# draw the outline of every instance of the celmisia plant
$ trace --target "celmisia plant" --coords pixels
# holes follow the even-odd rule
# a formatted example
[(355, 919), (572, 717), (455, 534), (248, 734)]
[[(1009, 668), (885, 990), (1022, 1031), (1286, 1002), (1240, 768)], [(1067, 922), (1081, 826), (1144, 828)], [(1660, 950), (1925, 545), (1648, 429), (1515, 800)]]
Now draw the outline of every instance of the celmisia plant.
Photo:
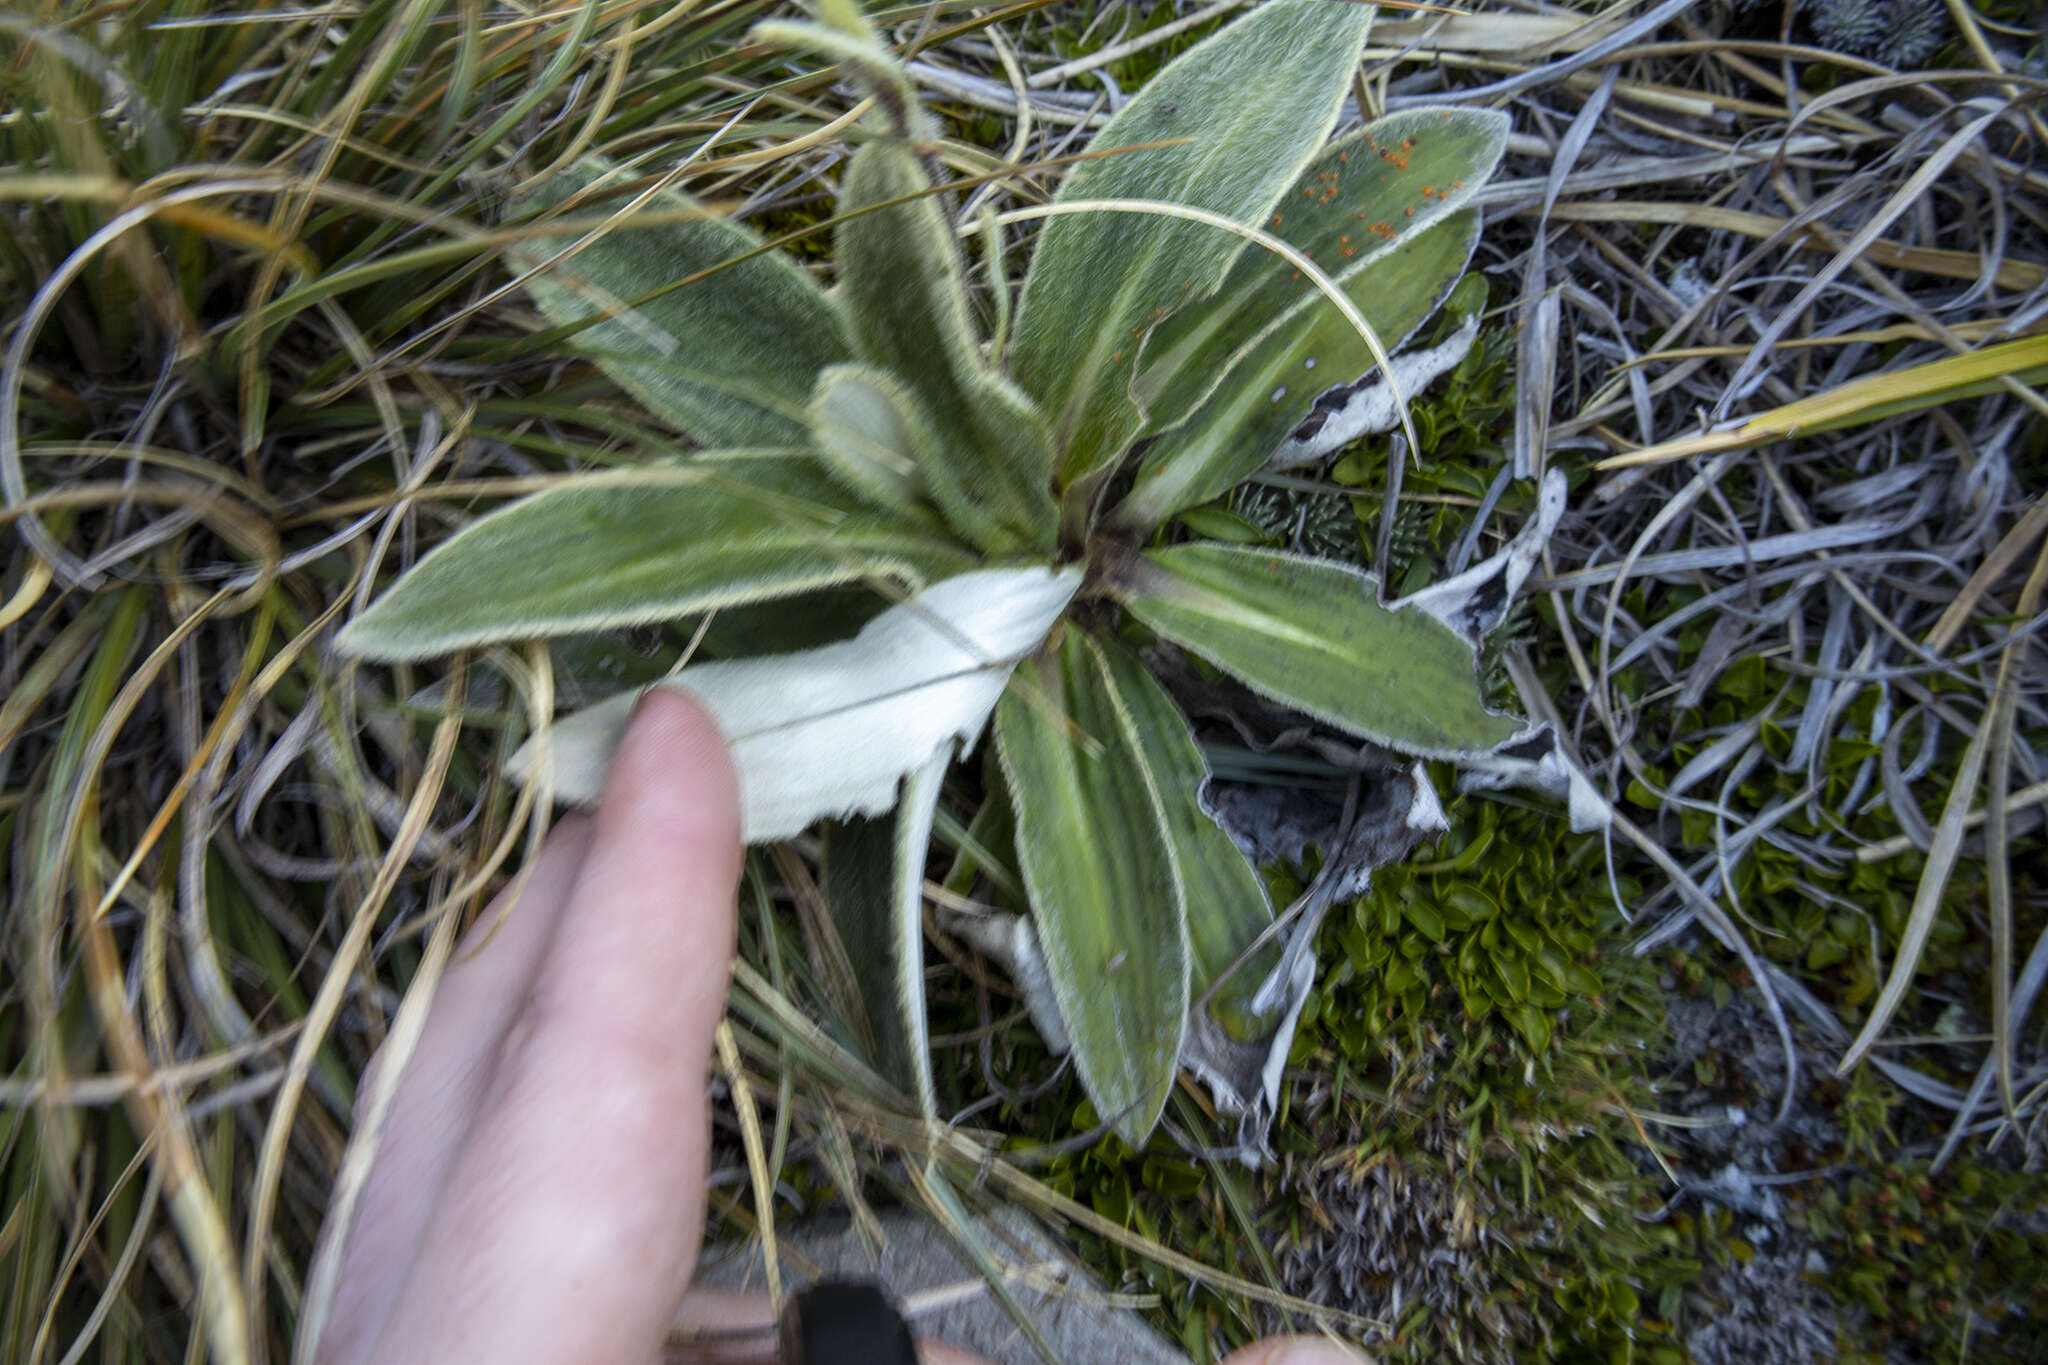
[[(992, 725), (1034, 945), (1081, 1079), (1098, 1111), (1135, 1145), (1153, 1129), (1194, 1026), (1284, 1056), (1293, 1010), (1276, 986), (1283, 942), (1261, 876), (1197, 799), (1208, 770), (1184, 715), (1129, 643), (1134, 623), (1279, 702), (1403, 755), (1468, 759), (1531, 740), (1529, 727), (1481, 703), (1472, 636), (1444, 610), (1382, 604), (1375, 580), (1340, 562), (1188, 537), (1178, 514), (1226, 494), (1280, 448), (1336, 439), (1366, 377), (1432, 314), (1468, 265), (1480, 222), (1468, 201), (1497, 165), (1507, 130), (1502, 114), (1453, 108), (1407, 110), (1330, 141), (1371, 21), (1371, 6), (1327, 0), (1272, 0), (1179, 57), (1113, 117), (1048, 207), (1013, 216), (1044, 219), (1014, 310), (1001, 274), (1000, 225), (987, 221), (995, 325), (982, 336), (969, 305), (963, 256), (931, 175), (933, 142), (907, 76), (849, 0), (833, 0), (817, 25), (772, 25), (757, 36), (828, 52), (875, 97), (840, 184), (831, 292), (757, 236), (657, 183), (603, 221), (565, 216), (623, 190), (618, 169), (589, 159), (515, 207), (563, 232), (526, 240), (510, 258), (539, 307), (654, 416), (709, 448), (690, 457), (573, 479), (478, 520), (434, 550), (343, 632), (343, 649), (374, 660), (411, 660), (490, 642), (658, 622), (850, 584), (876, 585), (893, 602), (848, 639), (803, 651), (689, 664), (662, 682), (694, 692), (721, 722), (738, 765), (748, 839), (781, 840), (830, 819), (840, 847), (881, 876), (830, 875), (849, 951), (894, 984), (870, 1003), (877, 1063), (931, 1111), (920, 909), (933, 816), (947, 770)], [(529, 743), (514, 765), (569, 802), (594, 799), (638, 693), (627, 693), (560, 720)]]

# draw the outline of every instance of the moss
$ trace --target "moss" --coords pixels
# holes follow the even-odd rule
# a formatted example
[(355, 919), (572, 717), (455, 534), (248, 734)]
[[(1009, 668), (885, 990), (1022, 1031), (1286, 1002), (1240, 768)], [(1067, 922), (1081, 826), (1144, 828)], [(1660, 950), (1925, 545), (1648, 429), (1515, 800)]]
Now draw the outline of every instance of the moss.
[[(1551, 815), (1476, 798), (1451, 804), (1454, 827), (1433, 859), (1382, 870), (1369, 894), (1331, 912), (1318, 941), (1322, 975), (1303, 1015), (1269, 1165), (1253, 1172), (1187, 1155), (1226, 1134), (1186, 1095), (1175, 1105), (1175, 1127), (1139, 1153), (1112, 1139), (1049, 1157), (1038, 1174), (1052, 1187), (1161, 1244), (1330, 1306), (1389, 1321), (1379, 1347), (1392, 1359), (1570, 1359), (1632, 1346), (1643, 1354), (1676, 1338), (1657, 1305), (1700, 1273), (1698, 1227), (1648, 1222), (1667, 1195), (1641, 1148), (1637, 1113), (1653, 1106), (1640, 1041), (1661, 1018), (1652, 970), (1618, 948), (1621, 925), (1597, 836), (1569, 836)], [(1288, 1323), (1104, 1242), (1081, 1239), (1090, 1266), (1113, 1284), (1158, 1293), (1165, 1331), (1186, 1343), (1239, 1343)], [(997, 1126), (1048, 1135), (1051, 1150), (1095, 1123), (1077, 1088), (1064, 1080), (1034, 1100), (1005, 1107)], [(1034, 1039), (1006, 1034), (993, 1051), (1008, 1080), (1045, 1063)], [(1287, 899), (1315, 872), (1311, 865), (1272, 870), (1275, 900)], [(1247, 1248), (1277, 1248), (1267, 1265)]]

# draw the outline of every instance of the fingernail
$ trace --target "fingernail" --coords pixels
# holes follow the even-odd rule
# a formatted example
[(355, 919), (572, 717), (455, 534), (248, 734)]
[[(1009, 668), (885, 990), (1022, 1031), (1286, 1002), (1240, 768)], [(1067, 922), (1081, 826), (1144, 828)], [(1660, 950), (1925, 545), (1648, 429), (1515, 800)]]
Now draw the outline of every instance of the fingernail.
[(1328, 1340), (1305, 1338), (1298, 1341), (1290, 1343), (1268, 1358), (1266, 1365), (1367, 1365), (1370, 1357)]

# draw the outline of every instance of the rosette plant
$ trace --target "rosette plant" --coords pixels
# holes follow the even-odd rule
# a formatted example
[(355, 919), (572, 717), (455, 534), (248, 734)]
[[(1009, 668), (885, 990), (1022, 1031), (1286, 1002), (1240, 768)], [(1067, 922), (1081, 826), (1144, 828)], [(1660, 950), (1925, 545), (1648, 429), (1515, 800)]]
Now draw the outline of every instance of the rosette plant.
[[(1469, 264), (1480, 220), (1467, 201), (1495, 167), (1507, 132), (1501, 114), (1452, 108), (1406, 110), (1331, 141), (1373, 10), (1337, 0), (1272, 0), (1174, 60), (1099, 132), (1050, 205), (1008, 216), (1042, 223), (1014, 308), (1001, 270), (1000, 223), (986, 220), (992, 325), (978, 325), (926, 122), (906, 75), (848, 0), (815, 24), (773, 26), (758, 36), (828, 53), (874, 97), (839, 186), (831, 290), (751, 231), (592, 159), (513, 208), (561, 231), (530, 236), (509, 259), (541, 310), (647, 411), (706, 450), (572, 479), (475, 521), (427, 555), (342, 633), (348, 653), (406, 661), (481, 644), (665, 621), (864, 583), (890, 604), (834, 644), (690, 664), (663, 681), (697, 695), (722, 723), (737, 760), (748, 839), (783, 840), (826, 820), (827, 877), (841, 934), (869, 981), (874, 1061), (930, 1110), (934, 1102), (923, 1001), (922, 887), (941, 780), (990, 724), (1036, 947), (1081, 1079), (1098, 1111), (1134, 1144), (1153, 1129), (1195, 1023), (1267, 1044), (1293, 1025), (1274, 995), (1274, 912), (1260, 875), (1197, 800), (1206, 765), (1185, 717), (1131, 643), (1148, 632), (1300, 712), (1405, 755), (1455, 756), (1495, 750), (1525, 728), (1482, 704), (1471, 640), (1430, 613), (1382, 604), (1375, 580), (1336, 561), (1190, 538), (1179, 515), (1230, 492), (1288, 438), (1298, 446), (1435, 310)], [(572, 802), (594, 799), (637, 694), (627, 693), (555, 722), (514, 759), (520, 775)]]

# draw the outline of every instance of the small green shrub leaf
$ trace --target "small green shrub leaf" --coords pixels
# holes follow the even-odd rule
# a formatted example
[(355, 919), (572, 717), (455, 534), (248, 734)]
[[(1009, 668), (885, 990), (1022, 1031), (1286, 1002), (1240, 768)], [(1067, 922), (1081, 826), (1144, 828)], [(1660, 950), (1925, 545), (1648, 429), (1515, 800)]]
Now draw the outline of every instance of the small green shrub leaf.
[(1173, 1080), (1188, 1019), (1190, 956), (1180, 877), (1164, 832), (1164, 812), (1145, 749), (1107, 674), (1100, 647), (1082, 631), (1068, 628), (1059, 644), (1022, 664), (996, 710), (995, 739), (1016, 815), (1018, 857), (1052, 988), (1069, 1034), (1078, 1073), (1098, 1112), (1134, 1147), (1141, 1146), (1156, 1122)]
[[(635, 201), (635, 213), (668, 215), (672, 220), (641, 229), (624, 217), (556, 264), (549, 259), (576, 246), (578, 237), (540, 238), (507, 249), (507, 260), (548, 319), (560, 327), (602, 317), (575, 337), (606, 374), (655, 414), (707, 446), (795, 445), (805, 438), (805, 410), (820, 369), (851, 357), (839, 309), (790, 257), (763, 247), (758, 234), (710, 214), (682, 193), (664, 190)], [(524, 216), (561, 205), (572, 195), (614, 174), (609, 164), (592, 157), (549, 179), (515, 208)]]
[(1051, 490), (1053, 451), (1048, 425), (1026, 396), (984, 366), (967, 307), (959, 247), (931, 195), (931, 182), (909, 147), (892, 138), (865, 144), (853, 159), (842, 194), (836, 252), (855, 343), (862, 358), (892, 373), (918, 397), (931, 427), (931, 444), (923, 454), (922, 483), (958, 533), (990, 551), (1050, 549), (1057, 524)]
[[(1215, 389), (1187, 420), (1159, 437), (1146, 452), (1134, 490), (1114, 515), (1117, 522), (1147, 531), (1182, 509), (1221, 495), (1263, 464), (1283, 440), (1319, 411), (1318, 396), (1347, 388), (1377, 367), (1364, 339), (1328, 301), (1319, 298), (1266, 333), (1248, 351), (1232, 358), (1221, 354), (1235, 339), (1218, 335), (1216, 365), (1233, 364), (1228, 381)], [(1343, 287), (1389, 350), (1398, 347), (1432, 314), (1467, 265), (1478, 240), (1479, 214), (1467, 209), (1387, 248), (1373, 269), (1344, 280)]]
[(1201, 807), (1198, 794), (1210, 771), (1179, 707), (1132, 653), (1112, 639), (1100, 641), (1100, 649), (1109, 682), (1137, 737), (1137, 745), (1151, 769), (1162, 802), (1163, 828), (1184, 889), (1191, 960), (1191, 1004), (1209, 995), (1205, 1011), (1232, 1039), (1250, 1041), (1270, 1035), (1272, 1022), (1251, 1007), (1251, 1000), (1280, 958), (1281, 942), (1275, 937), (1239, 967), (1238, 960), (1272, 924), (1275, 915), (1262, 878), (1226, 832)]
[[(1416, 285), (1404, 278), (1417, 268), (1442, 269), (1430, 255), (1396, 251), (1461, 209), (1491, 176), (1505, 148), (1510, 119), (1500, 111), (1422, 108), (1393, 114), (1321, 150), (1263, 224), (1301, 250), (1369, 310), (1376, 305), (1376, 291), (1393, 288), (1439, 300), (1456, 280), (1462, 261), (1441, 281), (1432, 272)], [(1283, 258), (1255, 246), (1240, 255), (1217, 292), (1171, 312), (1145, 338), (1131, 393), (1152, 415), (1151, 429), (1160, 431), (1192, 411), (1217, 387), (1241, 384), (1234, 363), (1284, 321), (1312, 308), (1342, 318)], [(1364, 371), (1339, 368), (1290, 385), (1304, 401), (1320, 388), (1357, 379)], [(1390, 352), (1409, 329), (1382, 328), (1371, 310), (1366, 312)]]
[(1149, 552), (1128, 572), (1126, 606), (1142, 622), (1267, 695), (1372, 741), (1413, 754), (1448, 757), (1492, 749), (1522, 731), (1523, 723), (1488, 711), (1480, 697), (1472, 645), (1430, 615), (1380, 606), (1375, 579), (1344, 565), (1280, 552), (1197, 543)]
[[(1056, 622), (1081, 581), (1080, 571), (1031, 568), (981, 570), (948, 578), (872, 619), (851, 639), (795, 653), (692, 665), (656, 685), (686, 689), (717, 719), (738, 773), (744, 835), (750, 844), (794, 836), (819, 819), (882, 813), (896, 803), (899, 782), (928, 764), (936, 750), (974, 742), (1018, 660), (1032, 651)], [(629, 691), (558, 722), (516, 752), (507, 769), (517, 781), (536, 780), (545, 757), (549, 790), (561, 801), (594, 802), (640, 695)]]
[(821, 373), (811, 404), (812, 437), (829, 470), (852, 490), (878, 506), (913, 516), (925, 507), (919, 466), (928, 462), (931, 445), (929, 425), (910, 392), (888, 374), (869, 365), (833, 365)]
[(847, 498), (807, 452), (725, 454), (578, 478), (481, 518), (435, 549), (340, 634), (339, 645), (347, 653), (386, 661), (421, 658), (476, 644), (667, 620), (703, 610), (778, 597), (836, 583), (881, 580), (914, 586), (974, 567), (973, 556), (930, 526), (877, 510), (844, 507)]
[[(1092, 152), (1169, 141), (1174, 143), (1085, 162), (1064, 179), (1057, 202), (1117, 198), (1167, 201), (1209, 210), (1245, 224), (1260, 225), (1328, 135), (1365, 40), (1373, 6), (1315, 0), (1274, 0), (1253, 10), (1175, 60), (1140, 91), (1091, 142)], [(1023, 289), (1015, 328), (1014, 374), (1053, 419), (1065, 477), (1073, 480), (1115, 458), (1143, 428), (1143, 415), (1127, 392), (1143, 333), (1159, 316), (1217, 288), (1246, 244), (1243, 238), (1211, 226), (1174, 218), (1103, 212), (1054, 216), (1042, 231)]]

